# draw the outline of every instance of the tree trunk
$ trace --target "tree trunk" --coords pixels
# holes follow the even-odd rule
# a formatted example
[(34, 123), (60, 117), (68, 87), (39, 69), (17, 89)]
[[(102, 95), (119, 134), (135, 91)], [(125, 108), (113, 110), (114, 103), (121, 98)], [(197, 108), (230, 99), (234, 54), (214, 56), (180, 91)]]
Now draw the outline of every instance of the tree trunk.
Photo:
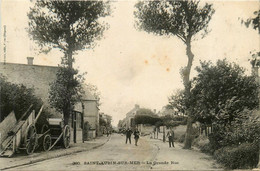
[(67, 58), (68, 62), (67, 60), (68, 64), (68, 66), (71, 70), (73, 67), (73, 62), (72, 51), (70, 50), (68, 50), (67, 54)]
[[(191, 50), (191, 36), (189, 36), (186, 41), (186, 54), (188, 57), (188, 63), (186, 67), (183, 72), (183, 78), (185, 89), (186, 96), (189, 98), (190, 96), (190, 73), (194, 56), (194, 55)], [(192, 124), (191, 109), (188, 105), (186, 113), (188, 118), (187, 119), (187, 127), (185, 136), (184, 149), (189, 149), (191, 148), (192, 140)]]
[(163, 142), (167, 141), (166, 140), (165, 133), (165, 126), (163, 126)]
[(190, 149), (192, 144), (192, 138), (193, 140), (192, 133), (192, 118), (188, 116), (187, 123), (187, 127), (185, 137), (184, 147), (182, 148), (186, 149)]
[[(70, 100), (68, 105), (67, 103), (68, 107), (67, 105), (67, 110), (65, 110), (63, 111), (64, 117), (64, 124), (67, 125), (68, 125), (68, 123), (71, 113), (72, 105), (71, 107), (71, 103)], [(67, 66), (69, 69), (73, 69), (73, 64), (72, 51), (69, 49), (66, 53), (65, 55), (65, 58), (68, 58), (64, 60), (68, 60), (66, 62)], [(71, 85), (68, 85), (68, 91), (72, 91), (72, 89)], [(73, 80), (73, 76), (72, 74), (70, 80)]]
[(68, 111), (63, 111), (64, 121), (64, 125), (68, 125), (70, 114), (70, 112)]
[[(258, 140), (259, 154), (258, 159), (258, 163), (257, 168), (260, 168), (260, 141)], [(256, 80), (259, 85), (259, 78), (258, 69), (257, 67), (255, 72), (256, 76)], [(260, 114), (260, 105), (259, 103), (258, 110), (258, 114)], [(260, 97), (260, 89), (258, 89), (258, 97)], [(260, 34), (260, 27), (258, 29)], [(259, 102), (260, 104), (260, 99)]]

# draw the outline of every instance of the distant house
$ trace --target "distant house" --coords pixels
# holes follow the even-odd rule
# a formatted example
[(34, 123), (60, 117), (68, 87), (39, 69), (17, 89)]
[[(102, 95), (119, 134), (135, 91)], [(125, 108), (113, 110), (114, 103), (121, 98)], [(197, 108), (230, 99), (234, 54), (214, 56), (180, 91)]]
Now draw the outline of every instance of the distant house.
[[(0, 63), (0, 74), (6, 77), (9, 82), (17, 84), (22, 84), (29, 88), (33, 88), (35, 92), (35, 95), (42, 99), (46, 107), (50, 108), (48, 99), (50, 87), (50, 83), (52, 83), (56, 78), (56, 74), (58, 70), (58, 67), (52, 66), (33, 65), (33, 57), (27, 57), (28, 64), (4, 63)], [(77, 104), (75, 110), (84, 114), (83, 118), (83, 122), (88, 121), (91, 126), (91, 130), (95, 133), (93, 133), (95, 138), (96, 134), (96, 130), (98, 130), (98, 121), (99, 119), (97, 103), (96, 99), (91, 94), (88, 90), (85, 90), (85, 93), (82, 99), (82, 101)], [(77, 141), (80, 141), (82, 138), (82, 133), (81, 127), (83, 123), (81, 117), (75, 115), (77, 122)], [(55, 117), (62, 117), (62, 115), (52, 109), (51, 111), (53, 112)]]
[(132, 109), (128, 112), (127, 112), (126, 116), (123, 120), (122, 126), (123, 124), (126, 129), (128, 128), (131, 128), (135, 126), (134, 119), (135, 116), (137, 111), (140, 109), (140, 106), (136, 104), (133, 109)]
[[(121, 131), (125, 130), (129, 128), (133, 130), (133, 129), (137, 128), (140, 132), (143, 135), (147, 135), (155, 131), (155, 127), (154, 125), (146, 124), (136, 124), (134, 119), (137, 114), (138, 116), (138, 112), (137, 111), (145, 108), (140, 108), (140, 106), (136, 104), (133, 109), (126, 113), (126, 117), (122, 120), (120, 120), (118, 124), (119, 128), (120, 132)], [(156, 116), (159, 117), (160, 113), (161, 112), (156, 112), (156, 110), (155, 108), (152, 112), (150, 109), (144, 109), (150, 111), (153, 113), (152, 116)], [(150, 116), (151, 113), (148, 114)], [(142, 114), (145, 115), (147, 115), (146, 114)]]

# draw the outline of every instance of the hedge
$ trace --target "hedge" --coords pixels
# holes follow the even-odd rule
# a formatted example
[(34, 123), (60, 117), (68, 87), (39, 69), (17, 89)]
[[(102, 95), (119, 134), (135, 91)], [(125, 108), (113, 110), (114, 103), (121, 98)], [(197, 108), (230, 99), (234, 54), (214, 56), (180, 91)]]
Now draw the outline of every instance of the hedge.
[(230, 146), (219, 149), (215, 151), (214, 156), (215, 159), (224, 166), (229, 169), (249, 169), (254, 168), (257, 166), (259, 157), (259, 149), (257, 144), (253, 143), (244, 143), (237, 146)]

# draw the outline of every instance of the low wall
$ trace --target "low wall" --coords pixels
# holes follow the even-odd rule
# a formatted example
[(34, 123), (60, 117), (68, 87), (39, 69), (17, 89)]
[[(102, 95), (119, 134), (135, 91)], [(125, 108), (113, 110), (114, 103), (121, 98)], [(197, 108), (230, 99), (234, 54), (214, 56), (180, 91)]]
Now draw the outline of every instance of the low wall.
[[(186, 131), (186, 127), (188, 126), (185, 125), (180, 125), (178, 126), (173, 128), (174, 134), (174, 138), (175, 140), (180, 138), (181, 136), (185, 135)], [(158, 132), (158, 138), (157, 136), (157, 132), (156, 132), (154, 137), (154, 134), (152, 134), (152, 138), (163, 140), (163, 127), (160, 127), (160, 132)], [(170, 129), (167, 129), (165, 126), (165, 133), (166, 141), (168, 141), (168, 138), (166, 136), (168, 131), (170, 131)]]
[(153, 132), (154, 128), (155, 127), (151, 125), (139, 124), (138, 127), (138, 129), (141, 135), (150, 135), (151, 132)]

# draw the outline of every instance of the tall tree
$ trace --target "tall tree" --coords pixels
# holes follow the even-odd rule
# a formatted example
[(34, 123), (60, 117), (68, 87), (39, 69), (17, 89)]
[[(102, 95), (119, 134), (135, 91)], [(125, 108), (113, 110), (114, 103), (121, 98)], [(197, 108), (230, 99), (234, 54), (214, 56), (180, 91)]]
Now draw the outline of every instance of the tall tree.
[[(100, 39), (106, 27), (104, 23), (101, 23), (99, 19), (110, 14), (110, 8), (108, 2), (100, 1), (80, 1), (58, 0), (60, 1), (37, 0), (28, 14), (29, 20), (29, 33), (40, 47), (43, 52), (48, 52), (53, 48), (57, 48), (64, 53), (62, 60), (63, 66), (67, 67), (66, 72), (59, 73), (56, 81), (52, 87), (57, 86), (58, 90), (53, 89), (50, 93), (50, 100), (53, 106), (59, 111), (63, 112), (65, 124), (68, 121), (69, 113), (73, 108), (75, 101), (74, 94), (77, 89), (76, 85), (66, 83), (74, 83), (76, 74), (70, 74), (75, 72), (73, 68), (73, 63), (75, 60), (73, 56), (78, 51), (88, 48), (93, 48), (95, 44), (95, 40)], [(65, 98), (58, 96), (52, 96), (52, 94), (61, 94), (63, 89), (66, 93)], [(55, 98), (58, 98), (59, 101), (55, 101)], [(64, 78), (70, 79), (65, 81)], [(59, 84), (64, 82), (64, 85)]]
[(29, 20), (29, 27), (28, 31), (32, 37), (44, 51), (49, 51), (53, 48), (57, 48), (64, 53), (64, 63), (68, 65), (71, 69), (74, 61), (73, 55), (77, 51), (93, 47), (96, 39), (100, 39), (105, 28), (106, 28), (104, 24), (99, 22), (99, 18), (109, 15), (110, 11), (109, 4), (105, 2), (101, 1), (75, 1), (61, 0), (57, 1), (37, 0), (33, 8), (31, 8), (28, 14)]
[[(185, 95), (189, 97), (190, 91), (190, 73), (194, 56), (191, 49), (191, 44), (197, 34), (201, 33), (202, 39), (208, 32), (208, 24), (214, 12), (211, 4), (200, 5), (199, 1), (191, 0), (192, 1), (182, 0), (178, 1), (170, 0), (164, 0), (160, 1), (142, 1), (137, 3), (136, 6), (135, 16), (138, 18), (137, 25), (138, 28), (146, 31), (154, 33), (158, 35), (162, 35), (177, 36), (186, 46), (186, 54), (188, 58), (187, 66), (183, 68), (182, 72), (183, 80), (185, 88)], [(191, 148), (192, 139), (191, 135), (192, 123), (191, 113), (189, 107), (187, 110), (188, 119), (187, 128), (185, 139), (185, 143), (184, 148), (188, 149)]]

